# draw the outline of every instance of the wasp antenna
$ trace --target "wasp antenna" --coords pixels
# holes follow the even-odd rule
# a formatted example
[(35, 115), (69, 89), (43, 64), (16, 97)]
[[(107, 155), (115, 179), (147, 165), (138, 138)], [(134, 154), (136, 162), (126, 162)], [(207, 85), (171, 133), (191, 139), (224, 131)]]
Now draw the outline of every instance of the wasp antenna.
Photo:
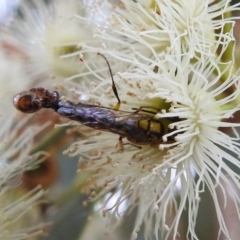
[(109, 63), (106, 57), (102, 54), (98, 52), (97, 55), (98, 55), (102, 56), (105, 60), (108, 66), (112, 81), (112, 88), (115, 95), (118, 101), (118, 103), (121, 103), (120, 99), (118, 95), (117, 89), (114, 81), (112, 71)]

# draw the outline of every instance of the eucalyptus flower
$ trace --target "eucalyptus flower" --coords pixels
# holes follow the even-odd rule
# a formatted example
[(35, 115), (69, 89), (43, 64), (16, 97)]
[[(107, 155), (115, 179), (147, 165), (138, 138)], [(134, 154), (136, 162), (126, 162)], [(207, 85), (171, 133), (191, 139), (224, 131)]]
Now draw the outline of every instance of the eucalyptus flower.
[[(153, 234), (157, 240), (160, 235), (165, 239), (177, 239), (182, 212), (187, 211), (188, 220), (187, 239), (197, 239), (195, 231), (201, 193), (208, 188), (213, 199), (221, 233), (227, 238), (231, 239), (221, 208), (216, 188), (221, 191), (226, 204), (227, 200), (226, 185), (231, 193), (237, 214), (240, 218), (239, 209), (240, 199), (236, 190), (240, 188), (238, 174), (229, 167), (229, 163), (239, 171), (240, 165), (237, 157), (240, 152), (239, 136), (234, 128), (240, 125), (227, 122), (239, 109), (239, 78), (234, 74), (231, 44), (235, 41), (232, 32), (234, 20), (229, 13), (238, 9), (238, 5), (229, 6), (230, 1), (162, 1), (158, 0), (146, 2), (122, 1), (123, 5), (117, 6), (110, 19), (112, 26), (109, 31), (97, 32), (96, 37), (119, 44), (113, 49), (106, 45), (105, 53), (119, 61), (119, 65), (126, 61), (129, 65), (124, 71), (120, 70), (114, 77), (119, 96), (122, 101), (120, 110), (128, 111), (130, 120), (133, 109), (153, 112), (154, 118), (162, 122), (170, 128), (158, 144), (136, 146), (124, 138), (124, 150), (119, 149), (119, 137), (115, 134), (85, 130), (85, 126), (80, 126), (80, 131), (86, 133), (87, 138), (73, 144), (66, 152), (72, 155), (80, 154), (79, 172), (89, 173), (89, 178), (82, 190), (87, 193), (91, 192), (90, 199), (108, 196), (103, 203), (103, 214), (109, 219), (109, 224), (117, 226), (122, 221), (122, 217), (136, 208), (137, 212), (132, 238), (136, 238), (140, 227), (144, 224), (145, 239), (151, 239)], [(108, 107), (114, 107), (117, 101), (112, 91), (110, 79), (99, 78), (100, 83), (96, 83), (88, 93), (95, 103)], [(109, 208), (109, 203), (116, 192), (120, 193), (114, 205)], [(234, 136), (230, 136), (219, 129), (228, 128), (233, 130)], [(229, 55), (228, 62), (223, 58), (226, 51)], [(120, 210), (123, 203), (127, 206), (124, 212)], [(94, 73), (93, 69), (87, 67), (89, 71)]]
[(0, 72), (1, 70), (0, 79), (1, 88), (0, 91), (0, 135), (1, 139), (0, 144), (0, 231), (1, 239), (8, 240), (17, 240), (30, 238), (38, 236), (45, 231), (46, 224), (39, 223), (41, 218), (38, 204), (43, 201), (42, 199), (45, 193), (39, 186), (28, 192), (20, 188), (22, 181), (22, 175), (25, 171), (36, 168), (47, 156), (45, 152), (40, 152), (33, 154), (30, 153), (34, 145), (34, 137), (48, 125), (47, 123), (40, 126), (29, 126), (30, 115), (20, 118), (13, 106), (12, 101), (13, 95), (30, 85), (30, 81), (23, 68), (20, 60), (3, 52), (7, 49), (0, 48)]
[[(91, 131), (86, 131), (84, 126), (80, 126), (81, 131), (88, 133), (87, 138), (73, 144), (66, 152), (72, 155), (80, 154), (81, 158), (79, 172), (89, 173), (89, 178), (82, 191), (92, 192), (92, 198), (103, 196), (108, 193), (121, 192), (114, 205), (109, 210), (108, 205), (109, 197), (104, 201), (103, 208), (111, 223), (121, 223), (119, 208), (124, 201), (127, 206), (125, 212), (129, 212), (136, 207), (138, 212), (133, 233), (133, 239), (144, 222), (145, 237), (150, 240), (152, 232), (158, 240), (160, 231), (165, 239), (177, 238), (180, 219), (187, 203), (189, 205), (188, 212), (188, 227), (187, 231), (190, 235), (189, 239), (196, 238), (195, 227), (201, 192), (208, 188), (211, 193), (215, 206), (221, 232), (230, 239), (229, 233), (223, 218), (215, 187), (219, 187), (226, 199), (226, 191), (222, 184), (227, 184), (232, 192), (236, 209), (238, 213), (240, 199), (230, 182), (234, 182), (237, 188), (240, 189), (239, 176), (228, 166), (229, 162), (239, 170), (240, 164), (236, 156), (240, 154), (239, 135), (231, 137), (219, 130), (219, 128), (233, 128), (240, 125), (226, 122), (239, 108), (236, 102), (240, 92), (238, 77), (232, 75), (232, 63), (226, 64), (223, 71), (215, 64), (221, 59), (202, 56), (196, 63), (191, 63), (191, 57), (183, 57), (174, 51), (156, 59), (153, 72), (153, 66), (141, 64), (131, 71), (120, 73), (114, 77), (117, 86), (119, 97), (124, 100), (120, 108), (129, 112), (129, 118), (131, 118), (131, 109), (147, 106), (159, 113), (154, 116), (162, 122), (169, 120), (168, 131), (163, 137), (163, 141), (156, 145), (133, 146), (124, 138), (124, 152), (119, 151), (117, 135), (110, 133)], [(92, 90), (92, 97), (95, 97), (96, 102), (101, 102), (103, 106), (109, 106), (114, 102), (109, 79), (105, 79), (99, 86)], [(230, 76), (221, 84), (221, 78), (226, 70)], [(226, 89), (235, 89), (231, 94), (226, 94)], [(171, 215), (172, 221), (168, 222)]]
[(193, 57), (203, 54), (211, 55), (215, 54), (217, 49), (235, 41), (231, 30), (226, 32), (226, 29), (232, 29), (235, 18), (231, 16), (231, 13), (239, 9), (239, 4), (230, 5), (231, 0), (223, 1), (213, 1), (209, 0), (205, 1), (198, 0), (194, 0), (190, 2), (186, 0), (173, 1), (163, 0), (134, 1), (122, 0), (120, 5), (118, 5), (109, 20), (112, 24), (112, 28), (108, 33), (99, 31), (97, 36), (105, 40), (111, 41), (119, 45), (117, 49), (109, 49), (109, 54), (116, 56), (118, 59), (131, 62), (131, 59), (137, 58), (143, 62), (149, 63), (149, 59), (155, 58), (159, 53), (171, 50), (178, 47), (178, 42), (180, 42), (182, 53), (188, 52)]
[[(230, 1), (172, 1), (162, 0), (138, 2), (123, 0), (121, 4), (110, 10), (114, 6), (104, 1), (108, 13), (103, 13), (101, 18), (97, 6), (102, 6), (100, 2), (95, 2), (87, 10), (73, 1), (73, 5), (60, 1), (46, 5), (42, 1), (36, 2), (37, 12), (27, 2), (22, 8), (24, 19), (14, 23), (20, 30), (13, 33), (23, 37), (22, 42), (27, 39), (26, 52), (34, 65), (32, 69), (34, 74), (51, 72), (60, 78), (67, 77), (59, 86), (87, 96), (93, 104), (113, 108), (118, 101), (112, 90), (112, 79), (103, 75), (109, 68), (91, 56), (99, 52), (105, 55), (113, 67), (114, 79), (121, 102), (120, 110), (123, 110), (129, 119), (134, 116), (134, 111), (149, 115), (150, 125), (155, 120), (162, 123), (163, 127), (158, 129), (159, 133), (164, 130), (162, 140), (154, 144), (150, 141), (144, 146), (123, 137), (123, 147), (117, 134), (90, 130), (84, 126), (79, 126), (79, 131), (84, 134), (84, 139), (74, 143), (65, 153), (72, 155), (80, 155), (79, 172), (83, 171), (88, 177), (86, 184), (82, 188), (82, 192), (91, 193), (90, 201), (103, 197), (103, 215), (107, 217), (108, 223), (116, 226), (121, 223), (123, 217), (134, 209), (138, 210), (131, 239), (136, 239), (140, 228), (144, 223), (144, 232), (146, 239), (152, 239), (152, 234), (157, 240), (161, 235), (165, 239), (176, 239), (179, 233), (179, 228), (182, 212), (187, 211), (188, 220), (187, 239), (197, 239), (195, 228), (201, 194), (208, 187), (214, 202), (220, 230), (226, 238), (231, 239), (219, 202), (216, 189), (220, 190), (227, 203), (226, 185), (231, 193), (237, 213), (240, 219), (239, 205), (240, 201), (236, 189), (240, 189), (239, 176), (229, 165), (229, 163), (239, 171), (240, 165), (237, 157), (240, 153), (239, 136), (234, 128), (240, 125), (227, 122), (239, 109), (239, 80), (233, 69), (234, 60), (226, 61), (223, 56), (227, 51), (232, 58), (231, 46), (234, 40), (232, 30), (234, 18), (227, 15), (232, 11), (238, 10), (238, 5), (230, 6)], [(235, 136), (230, 136), (219, 129), (230, 128)], [(97, 18), (89, 20), (95, 10)], [(28, 30), (20, 28), (26, 21)], [(109, 205), (114, 195), (116, 200), (114, 204)], [(122, 213), (121, 207), (124, 202), (125, 207)], [(136, 127), (149, 127), (143, 124)], [(105, 25), (103, 19), (109, 19)]]
[[(14, 44), (25, 54), (27, 61), (26, 67), (32, 78), (36, 80), (41, 80), (41, 85), (49, 86), (49, 78), (57, 78), (56, 85), (62, 86), (59, 81), (78, 73), (86, 71), (84, 66), (79, 59), (79, 53), (84, 54), (84, 49), (86, 44), (93, 46), (101, 46), (101, 42), (93, 37), (94, 28), (99, 25), (100, 19), (104, 20), (104, 14), (101, 16), (94, 5), (95, 1), (84, 1), (72, 0), (67, 2), (63, 0), (51, 1), (47, 3), (43, 0), (38, 1), (22, 1), (19, 10), (20, 13), (11, 24), (3, 30), (8, 38), (12, 37)], [(87, 61), (88, 56), (85, 56), (85, 61)], [(78, 14), (78, 19), (74, 16)]]
[[(45, 232), (46, 224), (39, 222), (41, 218), (38, 206), (42, 199), (45, 193), (39, 186), (28, 192), (18, 189), (22, 182), (21, 179), (23, 173), (28, 170), (36, 168), (40, 162), (42, 162), (47, 156), (45, 152), (40, 152), (30, 155), (30, 152), (34, 143), (34, 137), (42, 130), (46, 127), (46, 123), (42, 127), (36, 126), (30, 126), (23, 131), (24, 127), (29, 119), (29, 117), (17, 120), (16, 112), (5, 111), (6, 115), (2, 114), (0, 117), (0, 126), (1, 124), (0, 133), (1, 138), (0, 149), (0, 181), (0, 226), (1, 238), (8, 240), (16, 239), (16, 240), (29, 238), (37, 236)], [(4, 112), (3, 107), (0, 112)]]

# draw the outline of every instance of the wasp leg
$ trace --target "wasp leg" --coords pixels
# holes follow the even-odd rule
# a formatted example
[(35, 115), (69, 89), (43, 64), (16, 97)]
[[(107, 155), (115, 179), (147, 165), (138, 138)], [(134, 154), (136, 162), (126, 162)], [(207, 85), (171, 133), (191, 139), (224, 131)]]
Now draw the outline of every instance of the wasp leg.
[(155, 143), (151, 143), (150, 146), (154, 148), (159, 148), (159, 145), (162, 144), (167, 144), (165, 143), (169, 144), (174, 143), (176, 142), (174, 138), (176, 135), (174, 136), (175, 135), (168, 137), (167, 142), (165, 141), (160, 141)]
[(117, 98), (118, 102), (114, 108), (112, 109), (116, 110), (119, 110), (121, 102), (119, 97), (118, 93), (113, 77), (112, 71), (109, 63), (107, 59), (103, 54), (99, 53), (97, 54), (101, 56), (105, 59), (105, 60), (108, 66), (110, 74), (112, 81), (112, 89), (116, 98)]
[(131, 145), (139, 149), (143, 148), (142, 147), (129, 142), (127, 143), (123, 143), (122, 139), (124, 138), (121, 136), (119, 136), (118, 146), (118, 150), (121, 152), (124, 151), (124, 145)]
[(118, 149), (121, 153), (124, 149), (124, 145), (122, 139), (122, 138), (123, 137), (119, 136), (118, 147)]
[(130, 142), (122, 144), (125, 145), (131, 145), (139, 149), (142, 149), (142, 147), (134, 144), (132, 143), (128, 143)]
[[(157, 114), (159, 111), (159, 109), (153, 107), (147, 106), (141, 106), (138, 108), (131, 108), (136, 111), (133, 113), (138, 113), (141, 112), (139, 111), (148, 113), (153, 114)], [(150, 108), (156, 110), (156, 112), (147, 110), (144, 110), (144, 108)]]

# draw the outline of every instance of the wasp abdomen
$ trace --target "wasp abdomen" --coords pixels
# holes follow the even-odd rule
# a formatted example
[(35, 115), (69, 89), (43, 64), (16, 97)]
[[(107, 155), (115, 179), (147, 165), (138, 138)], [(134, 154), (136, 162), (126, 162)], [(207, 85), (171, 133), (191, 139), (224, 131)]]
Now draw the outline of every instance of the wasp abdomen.
[(100, 129), (106, 129), (110, 126), (108, 125), (115, 122), (115, 116), (113, 112), (106, 108), (99, 107), (80, 103), (76, 105), (70, 102), (59, 102), (59, 108), (57, 109), (57, 113), (61, 115), (69, 118), (73, 120), (78, 121), (84, 124), (93, 128)]

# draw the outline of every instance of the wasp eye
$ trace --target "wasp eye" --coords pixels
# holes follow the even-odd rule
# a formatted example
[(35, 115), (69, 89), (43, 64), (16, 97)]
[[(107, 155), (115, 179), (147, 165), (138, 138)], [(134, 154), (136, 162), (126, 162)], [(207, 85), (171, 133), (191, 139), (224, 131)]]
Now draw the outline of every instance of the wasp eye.
[(13, 97), (13, 103), (16, 109), (24, 113), (32, 113), (36, 112), (42, 108), (42, 104), (40, 100), (41, 99), (38, 99), (34, 93), (28, 91), (20, 93), (19, 93)]

